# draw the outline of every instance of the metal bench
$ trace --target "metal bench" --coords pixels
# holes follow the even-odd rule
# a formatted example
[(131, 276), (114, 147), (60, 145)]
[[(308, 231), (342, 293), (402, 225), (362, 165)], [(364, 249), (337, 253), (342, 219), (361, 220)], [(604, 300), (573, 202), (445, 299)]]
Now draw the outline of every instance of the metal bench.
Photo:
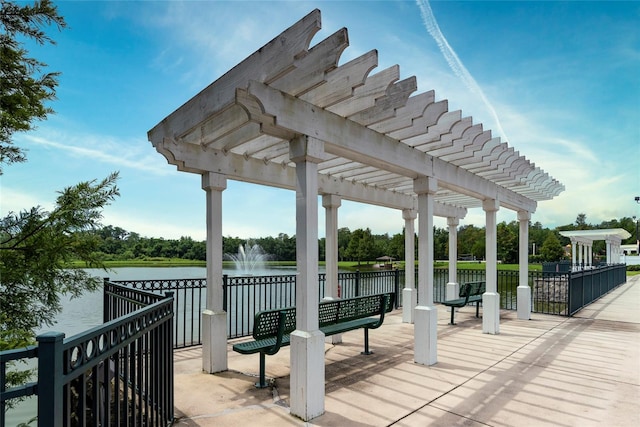
[(450, 324), (455, 326), (454, 317), (455, 308), (463, 307), (470, 303), (476, 303), (476, 317), (479, 317), (479, 306), (482, 301), (482, 294), (485, 293), (486, 287), (486, 283), (482, 280), (477, 282), (470, 282), (462, 285), (459, 292), (459, 298), (454, 300), (444, 301), (442, 304), (451, 308), (451, 319)]
[[(367, 355), (372, 353), (369, 349), (368, 330), (380, 327), (384, 320), (385, 313), (389, 312), (393, 309), (394, 294), (390, 293), (328, 301), (324, 301), (319, 304), (319, 329), (327, 336), (346, 332), (357, 329), (364, 328), (364, 350), (361, 354)], [(267, 387), (265, 376), (265, 356), (276, 354), (280, 348), (290, 344), (290, 333), (296, 329), (296, 307), (291, 307), (262, 311), (255, 315), (253, 329), (253, 340), (240, 343), (233, 345), (233, 350), (242, 354), (249, 354), (260, 353), (260, 366), (259, 381), (255, 386), (261, 388)]]

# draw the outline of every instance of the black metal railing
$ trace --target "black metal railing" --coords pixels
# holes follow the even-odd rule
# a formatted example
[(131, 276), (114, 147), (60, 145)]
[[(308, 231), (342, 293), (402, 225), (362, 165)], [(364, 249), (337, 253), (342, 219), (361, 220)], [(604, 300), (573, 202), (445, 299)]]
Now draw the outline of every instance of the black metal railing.
[[(37, 394), (37, 412), (40, 425), (75, 426), (164, 426), (173, 423), (173, 298), (170, 292), (165, 296), (133, 289), (104, 281), (104, 324), (68, 338), (63, 333), (49, 332), (37, 336), (37, 347), (0, 353), (3, 374), (8, 361), (26, 357), (37, 357), (37, 382), (6, 390), (2, 380), (2, 400)], [(5, 412), (0, 414), (3, 425)]]
[[(371, 295), (381, 293), (399, 293), (400, 286), (403, 282), (404, 274), (404, 270), (382, 270), (380, 271), (373, 271), (363, 272), (359, 271), (351, 272), (343, 272), (338, 274), (338, 279), (340, 298), (352, 298), (358, 296)], [(320, 298), (325, 297), (324, 288), (326, 281), (326, 274), (319, 274), (319, 294)], [(398, 300), (396, 299), (396, 305)]]
[(38, 383), (31, 381), (18, 385), (7, 387), (10, 364), (19, 361), (25, 362), (38, 357), (38, 346), (29, 346), (21, 349), (8, 350), (0, 352), (0, 427), (5, 427), (5, 417), (8, 402), (27, 397), (36, 395)]
[[(223, 293), (223, 308), (227, 313), (227, 338), (236, 338), (251, 335), (254, 316), (258, 311), (295, 305), (296, 275), (254, 276), (224, 276), (222, 281)], [(178, 295), (174, 300), (174, 309), (176, 313), (174, 328), (174, 344), (176, 348), (201, 344), (201, 317), (206, 301), (206, 279), (186, 279), (180, 280), (118, 281), (118, 283), (137, 289), (156, 291), (173, 290)], [(571, 272), (551, 272), (529, 271), (528, 281), (532, 294), (532, 312), (567, 316), (576, 312), (569, 307), (569, 282), (575, 281)], [(342, 272), (337, 275), (341, 298), (385, 292), (395, 292), (395, 308), (402, 306), (402, 290), (405, 285), (405, 270), (383, 270), (367, 272)], [(497, 270), (497, 291), (500, 295), (501, 309), (517, 310), (517, 290), (519, 283), (519, 271)], [(446, 285), (448, 281), (448, 268), (436, 268), (433, 274), (434, 302), (440, 303), (446, 300)], [(457, 282), (465, 283), (485, 280), (485, 270), (457, 270)], [(625, 272), (623, 265), (605, 267), (614, 270), (619, 284), (624, 282)], [(318, 277), (318, 298), (323, 299), (326, 274), (320, 273)], [(414, 283), (418, 283), (416, 270)], [(606, 285), (607, 289), (618, 285)], [(573, 298), (577, 298), (576, 290)], [(607, 273), (612, 277), (614, 273)]]
[(250, 334), (253, 327), (253, 319), (256, 313), (260, 311), (291, 306), (295, 305), (295, 293), (296, 275), (258, 276), (250, 276), (232, 277), (223, 275), (223, 308), (227, 313), (227, 334), (229, 338), (242, 337)]
[[(517, 299), (517, 289), (519, 276), (517, 271), (497, 271), (497, 291), (501, 297), (501, 309), (516, 309)], [(434, 271), (434, 278), (433, 282), (434, 290), (434, 303), (443, 303), (446, 299), (446, 286), (449, 280), (448, 268), (436, 268)], [(486, 275), (484, 270), (473, 270), (465, 269), (456, 271), (457, 282), (461, 284), (485, 280)], [(417, 271), (416, 276), (415, 283), (417, 283)]]
[(529, 285), (532, 291), (532, 312), (536, 313), (568, 316), (568, 291), (571, 278), (570, 272), (553, 272), (538, 271), (529, 273)]
[(206, 278), (194, 279), (154, 280), (143, 280), (111, 281), (114, 283), (135, 289), (154, 292), (165, 292), (169, 291), (173, 292), (174, 310), (174, 344), (175, 348), (187, 347), (201, 344), (202, 326), (201, 322), (202, 316), (202, 311), (205, 307), (206, 297)]
[(581, 309), (612, 290), (618, 286), (626, 282), (626, 264), (615, 264), (613, 265), (605, 265), (598, 268), (578, 270), (570, 273), (570, 279), (568, 289), (568, 311), (569, 315), (573, 315)]

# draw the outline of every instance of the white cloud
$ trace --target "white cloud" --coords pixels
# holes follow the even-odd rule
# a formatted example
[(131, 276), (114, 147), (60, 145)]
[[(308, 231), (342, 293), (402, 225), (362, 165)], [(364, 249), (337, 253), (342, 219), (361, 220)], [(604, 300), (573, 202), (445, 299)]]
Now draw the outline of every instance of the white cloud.
[(129, 168), (152, 173), (156, 175), (168, 175), (173, 172), (173, 168), (167, 166), (159, 159), (159, 155), (154, 151), (146, 141), (136, 139), (128, 140), (121, 140), (112, 136), (102, 135), (78, 134), (66, 133), (50, 129), (45, 129), (24, 135), (20, 138), (28, 143), (64, 152), (72, 158), (90, 160), (116, 166), (118, 168)]
[(352, 231), (358, 229), (364, 229), (369, 228), (373, 234), (383, 234), (387, 233), (390, 235), (401, 233), (404, 226), (404, 221), (400, 210), (393, 209), (347, 201), (345, 199), (338, 211), (338, 227), (347, 227)]
[(427, 0), (417, 0), (425, 26), (437, 44), (454, 74), (460, 79), (467, 89), (478, 96), (490, 114), (495, 124), (498, 136), (508, 139), (503, 129), (496, 111), (480, 86), (464, 65), (441, 31), (435, 17)]
[(16, 213), (36, 206), (40, 206), (47, 211), (53, 210), (55, 200), (51, 200), (43, 203), (42, 199), (32, 194), (25, 193), (24, 191), (17, 191), (4, 185), (0, 189), (0, 214), (3, 218), (10, 212)]
[(178, 65), (182, 65), (182, 73), (181, 81), (188, 84), (196, 90), (200, 90), (262, 46), (311, 10), (302, 2), (291, 2), (286, 5), (287, 13), (282, 14), (283, 8), (274, 6), (269, 2), (166, 2), (160, 11), (140, 18), (144, 24), (163, 34), (166, 47), (156, 58), (155, 65), (165, 70), (179, 70)]

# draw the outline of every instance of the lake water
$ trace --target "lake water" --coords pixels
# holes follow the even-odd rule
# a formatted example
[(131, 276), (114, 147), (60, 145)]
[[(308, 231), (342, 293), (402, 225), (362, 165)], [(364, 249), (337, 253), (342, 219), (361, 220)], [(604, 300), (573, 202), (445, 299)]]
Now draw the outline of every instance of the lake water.
[[(51, 331), (64, 332), (67, 338), (91, 328), (102, 324), (102, 289), (92, 293), (86, 293), (79, 298), (71, 299), (63, 296), (62, 304), (63, 308), (62, 312), (57, 315), (53, 326), (43, 328), (40, 332)], [(148, 280), (171, 279), (189, 279), (206, 278), (206, 267), (132, 267), (130, 268), (116, 268), (106, 271), (99, 269), (86, 269), (89, 273), (95, 276), (112, 280)], [(27, 421), (36, 415), (36, 408), (37, 402), (35, 398), (30, 398), (21, 403), (6, 414), (6, 427), (16, 427), (19, 423)], [(277, 268), (265, 268), (253, 271), (252, 275), (270, 275), (295, 274), (295, 267), (279, 267)], [(237, 270), (229, 269), (224, 269), (222, 273), (230, 275), (239, 275)]]
[[(51, 331), (64, 332), (67, 338), (93, 327), (102, 324), (102, 289), (92, 293), (87, 293), (76, 299), (63, 298), (63, 310), (56, 318), (56, 324), (51, 327), (44, 328), (43, 331)], [(91, 275), (115, 281), (132, 280), (193, 279), (206, 278), (206, 267), (129, 267), (111, 269), (107, 272), (100, 269), (86, 269)], [(295, 267), (259, 268), (253, 271), (253, 275), (272, 275), (295, 274)], [(234, 275), (239, 275), (237, 270), (229, 269), (223, 269), (223, 274)]]

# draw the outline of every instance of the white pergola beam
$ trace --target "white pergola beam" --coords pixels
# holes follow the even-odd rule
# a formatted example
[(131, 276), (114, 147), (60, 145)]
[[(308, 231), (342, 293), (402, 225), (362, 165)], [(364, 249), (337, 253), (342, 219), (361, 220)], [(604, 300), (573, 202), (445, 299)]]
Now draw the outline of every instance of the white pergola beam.
[(249, 83), (248, 93), (256, 98), (263, 109), (264, 113), (274, 117), (279, 126), (296, 133), (313, 136), (325, 142), (325, 150), (329, 153), (347, 158), (411, 178), (422, 176), (436, 177), (441, 186), (480, 199), (495, 198), (500, 194), (507, 197), (508, 207), (518, 210), (535, 210), (535, 202), (510, 191), (463, 169), (415, 149), (336, 114), (303, 101), (286, 93), (274, 89), (260, 82), (253, 81)]
[(269, 82), (291, 70), (293, 64), (297, 58), (304, 56), (313, 37), (321, 28), (321, 17), (320, 10), (316, 9), (241, 62), (180, 107), (149, 131), (149, 138), (154, 144), (159, 142), (166, 136), (177, 138), (187, 133), (207, 119), (214, 112), (233, 102), (235, 95), (236, 88), (245, 87), (250, 79), (258, 79), (262, 81)]
[[(292, 190), (296, 190), (295, 167), (287, 164), (266, 163), (251, 157), (247, 158), (241, 155), (213, 150), (190, 144), (177, 144), (167, 141), (156, 149), (163, 147), (162, 153), (174, 159), (174, 164), (178, 165), (178, 170), (194, 173), (202, 174), (210, 170), (214, 170), (230, 179)], [(416, 197), (409, 194), (385, 190), (381, 188), (326, 175), (321, 173), (318, 177), (319, 194), (331, 194), (340, 196), (346, 200), (403, 210), (416, 208)], [(436, 202), (435, 207), (435, 216), (464, 218), (467, 212), (465, 208)]]

